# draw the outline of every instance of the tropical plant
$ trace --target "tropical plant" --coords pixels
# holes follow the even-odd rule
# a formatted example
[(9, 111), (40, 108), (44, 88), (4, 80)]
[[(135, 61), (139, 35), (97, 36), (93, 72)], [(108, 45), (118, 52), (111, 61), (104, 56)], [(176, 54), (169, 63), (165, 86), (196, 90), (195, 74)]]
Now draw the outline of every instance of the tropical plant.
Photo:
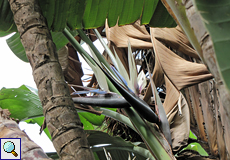
[[(214, 41), (215, 53), (209, 36), (204, 28), (199, 14), (192, 14), (195, 10), (191, 1), (172, 1), (168, 0), (162, 1), (174, 19), (183, 30), (178, 27), (170, 29), (166, 28), (149, 28), (150, 35), (144, 26), (139, 24), (149, 24), (153, 27), (172, 27), (176, 25), (168, 14), (161, 2), (148, 0), (117, 1), (89, 1), (78, 3), (74, 1), (39, 1), (44, 18), (42, 17), (37, 1), (23, 2), (9, 2), (14, 15), (14, 22), (12, 18), (12, 14), (9, 9), (9, 5), (6, 0), (0, 1), (1, 9), (1, 18), (4, 22), (0, 29), (3, 36), (16, 30), (16, 24), (28, 58), (34, 71), (35, 80), (38, 86), (38, 93), (44, 109), (45, 119), (43, 129), (47, 125), (58, 154), (62, 159), (82, 156), (89, 160), (93, 158), (81, 128), (79, 119), (76, 113), (61, 71), (50, 35), (48, 30), (63, 32), (73, 45), (91, 65), (101, 89), (120, 93), (126, 100), (122, 100), (125, 105), (132, 105), (136, 111), (129, 107), (124, 109), (132, 123), (122, 121), (125, 117), (119, 119), (124, 123), (140, 134), (149, 152), (157, 159), (174, 159), (169, 144), (171, 139), (167, 134), (167, 125), (169, 121), (172, 138), (172, 150), (179, 158), (187, 156), (199, 156), (190, 152), (193, 146), (183, 147), (188, 145), (190, 129), (195, 133), (202, 145), (209, 155), (215, 157), (220, 156), (221, 159), (227, 159), (229, 151), (228, 139), (229, 121), (228, 115), (229, 93), (222, 82), (221, 73), (224, 78), (224, 82), (228, 87), (227, 67), (226, 63), (220, 66), (222, 72), (218, 71), (214, 53), (221, 64), (220, 51), (219, 41)], [(71, 35), (66, 28), (67, 24), (70, 29), (79, 28), (91, 28), (103, 26), (107, 14), (108, 20), (106, 27), (106, 35), (110, 43), (111, 51), (117, 51), (112, 54), (107, 50), (110, 58), (108, 59), (116, 68), (112, 69), (84, 36), (83, 32), (79, 30), (80, 37), (89, 44), (95, 55), (93, 60), (81, 47)], [(131, 59), (131, 48), (127, 54), (128, 38), (136, 54), (142, 58), (135, 60), (141, 64), (141, 70), (153, 80), (142, 94), (143, 100), (137, 97), (138, 93), (136, 79), (135, 63)], [(98, 117), (85, 113), (79, 116), (85, 128), (93, 125), (86, 125), (86, 119), (95, 125), (102, 124), (103, 116)], [(63, 71), (69, 81), (77, 73), (76, 83), (82, 83), (79, 79), (82, 70), (76, 70), (77, 65), (73, 63), (75, 70), (67, 70), (65, 65), (62, 65)], [(96, 110), (92, 108), (77, 106), (77, 107), (95, 114), (103, 113), (116, 115), (116, 112), (100, 108)], [(196, 0), (197, 9), (211, 11), (206, 5), (215, 6), (216, 1), (205, 5)], [(76, 152), (72, 144), (79, 145), (77, 137), (82, 137), (82, 147), (77, 147), (89, 152)], [(116, 24), (119, 16), (118, 26), (136, 21), (141, 15), (141, 20), (131, 25), (121, 27), (117, 26), (110, 28)], [(160, 99), (156, 90), (157, 88), (166, 92), (166, 96)], [(17, 54), (19, 48), (13, 45), (15, 37), (8, 41)], [(213, 38), (217, 35), (212, 26), (207, 25)], [(69, 61), (76, 62), (77, 56), (72, 54)], [(116, 95), (110, 96), (113, 101), (120, 96)], [(213, 73), (215, 80), (208, 80), (214, 77), (209, 73), (208, 68)], [(201, 12), (210, 22), (217, 19), (211, 19)], [(128, 86), (122, 77), (130, 81)], [(147, 58), (149, 62), (144, 62), (143, 58)], [(139, 107), (141, 106), (146, 109), (144, 112)], [(123, 70), (127, 71), (128, 77), (126, 73), (122, 74)], [(164, 101), (162, 110), (161, 99)], [(138, 107), (132, 102), (138, 102)], [(100, 92), (90, 89), (91, 92)], [(153, 110), (148, 107), (152, 104)], [(150, 125), (147, 121), (155, 123)], [(161, 130), (166, 138), (161, 135)], [(46, 18), (48, 25), (44, 23)], [(203, 63), (207, 64), (208, 70)], [(169, 120), (165, 121), (164, 116)], [(104, 67), (105, 71), (99, 67)], [(73, 141), (77, 143), (69, 143)], [(121, 76), (116, 70), (120, 72)]]

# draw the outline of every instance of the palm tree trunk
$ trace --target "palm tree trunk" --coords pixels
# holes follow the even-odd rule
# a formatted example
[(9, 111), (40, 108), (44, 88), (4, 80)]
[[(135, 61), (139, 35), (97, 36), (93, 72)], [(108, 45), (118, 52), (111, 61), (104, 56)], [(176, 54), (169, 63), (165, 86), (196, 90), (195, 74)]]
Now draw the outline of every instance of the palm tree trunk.
[(9, 0), (10, 5), (14, 16), (14, 21), (21, 36), (21, 40), (33, 70), (34, 79), (38, 89), (38, 93), (43, 107), (43, 111), (48, 129), (51, 135), (54, 146), (58, 154), (61, 159), (75, 159), (88, 160), (95, 159), (91, 151), (85, 134), (83, 130), (82, 125), (69, 92), (67, 84), (65, 82), (64, 78), (58, 59), (55, 45), (52, 40), (52, 38), (46, 23), (46, 19), (42, 16), (41, 10), (38, 4), (38, 0)]

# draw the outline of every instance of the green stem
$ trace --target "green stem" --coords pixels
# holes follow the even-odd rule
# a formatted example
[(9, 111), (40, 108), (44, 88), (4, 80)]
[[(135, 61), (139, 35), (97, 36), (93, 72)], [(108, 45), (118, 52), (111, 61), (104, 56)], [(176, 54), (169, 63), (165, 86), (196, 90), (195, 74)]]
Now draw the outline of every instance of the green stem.
[[(92, 58), (82, 47), (78, 42), (69, 31), (65, 28), (63, 31), (63, 33), (65, 36), (73, 46), (81, 55), (84, 59), (87, 58), (92, 64), (96, 66), (96, 64)], [(106, 78), (107, 82), (110, 90), (115, 91), (113, 92), (119, 93), (116, 88), (115, 88), (107, 77)], [(111, 69), (110, 67), (106, 68), (108, 69), (112, 72), (111, 73), (115, 74), (114, 73)], [(78, 31), (80, 32), (79, 34), (81, 33), (82, 34), (80, 30)], [(87, 37), (86, 34), (85, 36)]]
[(121, 114), (120, 114), (117, 112), (104, 108), (93, 108), (98, 111), (103, 111), (102, 114), (104, 115), (112, 118), (119, 121), (120, 122), (126, 125), (138, 133), (135, 128), (134, 128), (132, 123), (131, 122), (129, 118)]
[(93, 59), (89, 55), (82, 47), (78, 42), (69, 31), (65, 28), (63, 31), (63, 33), (65, 36), (77, 51), (81, 54), (83, 58), (85, 57), (94, 65), (96, 65)]
[[(124, 108), (124, 109), (126, 113), (130, 119), (130, 120), (133, 124), (133, 125), (136, 129), (144, 141), (146, 145), (147, 143), (148, 148), (150, 148), (150, 152), (152, 152), (153, 156), (157, 157), (156, 158), (156, 159), (163, 160), (170, 160), (172, 159), (167, 152), (157, 137), (157, 136), (152, 133), (149, 126), (145, 123), (143, 119), (137, 114), (133, 108)], [(152, 127), (151, 129), (154, 131), (154, 130)]]
[(94, 32), (97, 37), (101, 43), (105, 50), (108, 54), (114, 65), (118, 70), (118, 64), (117, 64), (115, 56), (113, 54), (107, 45), (104, 41), (97, 29), (93, 29)]
[(78, 30), (77, 30), (80, 36), (83, 40), (84, 41), (88, 44), (95, 54), (100, 62), (102, 62), (107, 68), (108, 70), (109, 68), (110, 72), (114, 74), (114, 73), (110, 67), (110, 65), (108, 63), (101, 54), (92, 42), (84, 32), (80, 29)]

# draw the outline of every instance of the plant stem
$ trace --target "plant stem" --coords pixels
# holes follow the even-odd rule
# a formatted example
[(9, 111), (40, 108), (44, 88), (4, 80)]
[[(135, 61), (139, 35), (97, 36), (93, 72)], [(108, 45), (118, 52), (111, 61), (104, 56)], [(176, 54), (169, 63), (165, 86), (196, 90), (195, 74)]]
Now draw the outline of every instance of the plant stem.
[(101, 62), (109, 69), (111, 73), (113, 73), (108, 63), (103, 57), (96, 47), (94, 45), (92, 42), (80, 28), (79, 30), (77, 30), (79, 34), (83, 40), (84, 41), (88, 44), (95, 54), (100, 62)]
[(156, 135), (153, 134), (154, 130), (156, 133), (157, 131), (152, 128), (153, 132), (151, 132), (150, 128), (139, 115), (135, 112), (133, 108), (126, 108), (124, 109), (126, 113), (130, 119), (130, 120), (133, 124), (133, 125), (136, 129), (144, 141), (147, 145), (150, 150), (150, 153), (151, 151), (154, 157), (155, 155), (156, 159), (163, 160), (168, 160), (172, 159), (163, 146), (163, 145), (159, 140)]
[(105, 50), (108, 54), (112, 61), (115, 67), (118, 69), (118, 64), (117, 64), (115, 56), (113, 54), (107, 45), (104, 41), (97, 29), (93, 29), (94, 32), (97, 37), (101, 43)]

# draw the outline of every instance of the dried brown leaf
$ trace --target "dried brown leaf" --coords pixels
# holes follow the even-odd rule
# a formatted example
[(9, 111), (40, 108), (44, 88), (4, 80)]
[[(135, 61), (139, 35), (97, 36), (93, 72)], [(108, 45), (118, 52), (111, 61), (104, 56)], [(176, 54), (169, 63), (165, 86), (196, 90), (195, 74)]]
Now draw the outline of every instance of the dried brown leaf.
[(193, 108), (189, 93), (189, 89), (187, 88), (186, 88), (182, 91), (184, 91), (184, 95), (187, 101), (189, 107), (190, 115), (190, 130), (196, 135), (198, 135), (198, 131), (197, 124), (195, 117)]
[[(79, 58), (78, 55), (77, 55), (75, 50), (71, 44), (69, 44), (67, 45), (68, 49), (68, 54), (69, 52), (68, 61), (68, 65), (69, 63), (67, 70), (64, 75), (65, 77), (65, 79), (68, 83), (76, 85), (81, 85), (82, 87), (82, 82), (81, 78), (83, 75), (82, 67), (81, 66), (81, 62), (79, 62)], [(77, 88), (76, 89), (77, 91)]]
[[(190, 124), (189, 109), (187, 102), (183, 95), (184, 94), (179, 94), (180, 98), (180, 101), (178, 101), (179, 97), (173, 101), (177, 101), (176, 105), (173, 107), (167, 115), (169, 123), (170, 123), (170, 127), (172, 139), (172, 145), (173, 151), (177, 151), (181, 149), (184, 145), (187, 145), (189, 137), (190, 128)], [(180, 116), (178, 105), (180, 102), (181, 106), (182, 113)], [(165, 104), (164, 107), (167, 107)]]
[(113, 27), (109, 28), (107, 22), (106, 25), (106, 36), (108, 41), (112, 41), (118, 48), (127, 48), (128, 46), (128, 40), (130, 40), (131, 45), (133, 49), (151, 49), (152, 47), (151, 38), (144, 25), (140, 26), (140, 21), (138, 20), (133, 24), (121, 26), (120, 27), (117, 25)]
[(172, 110), (177, 103), (180, 95), (180, 93), (172, 84), (165, 75), (166, 92), (166, 95), (165, 100), (163, 105), (166, 113), (167, 114)]
[(164, 44), (171, 47), (172, 48), (185, 54), (192, 57), (199, 59), (199, 57), (195, 50), (192, 47), (186, 36), (179, 26), (175, 27), (177, 28), (151, 28), (151, 33), (153, 33), (155, 38)]
[[(165, 75), (166, 91), (166, 96), (165, 101), (163, 105), (169, 122), (170, 123), (170, 127), (172, 139), (172, 145), (173, 151), (177, 151), (183, 146), (187, 144), (189, 136), (190, 127), (190, 123), (189, 108), (186, 100), (182, 94), (176, 89), (168, 79)], [(182, 113), (180, 116), (179, 111), (179, 106), (181, 106), (181, 109)]]
[[(229, 106), (223, 106), (222, 102), (220, 101), (219, 100), (220, 105), (219, 108), (219, 112), (221, 120), (223, 132), (223, 134), (226, 146), (226, 150), (227, 154), (226, 153), (227, 159), (230, 159), (230, 153), (229, 155), (230, 151), (230, 121), (229, 123), (230, 115), (227, 113), (230, 113), (229, 110)], [(222, 94), (227, 94), (225, 93), (218, 92), (220, 93), (218, 94), (221, 98), (221, 93)], [(230, 97), (227, 95), (222, 95), (223, 96)], [(224, 87), (223, 85), (220, 87)]]
[(189, 86), (200, 83), (209, 79), (213, 78), (212, 73), (211, 75), (204, 64), (200, 64), (189, 62), (177, 55), (161, 43), (156, 39), (154, 37), (154, 33), (152, 33), (152, 29), (151, 27), (152, 40), (156, 57), (165, 74), (176, 88), (180, 90)]

